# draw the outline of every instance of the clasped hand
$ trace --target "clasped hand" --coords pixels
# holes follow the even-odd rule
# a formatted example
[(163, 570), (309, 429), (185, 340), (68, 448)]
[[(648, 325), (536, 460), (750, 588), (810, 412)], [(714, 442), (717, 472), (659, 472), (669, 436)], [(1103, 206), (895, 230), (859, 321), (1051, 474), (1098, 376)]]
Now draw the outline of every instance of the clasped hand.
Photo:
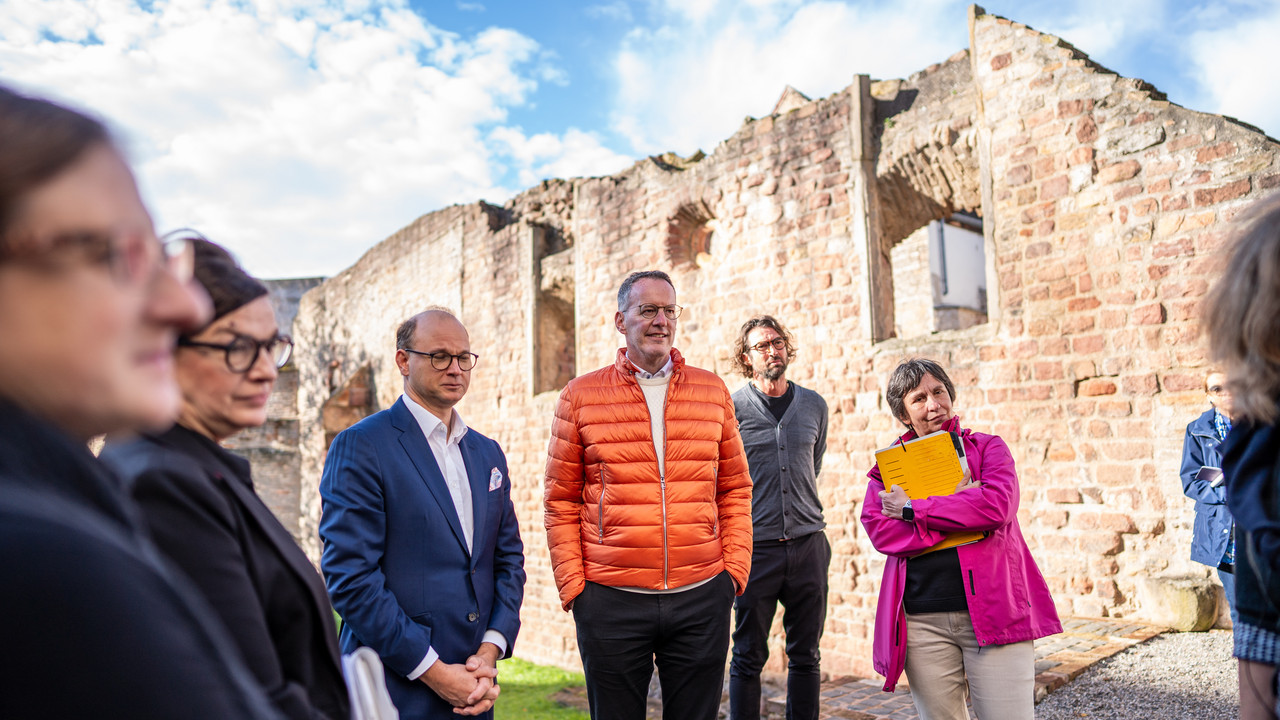
[(455, 714), (470, 716), (482, 714), (491, 709), (501, 690), (496, 681), (497, 675), (496, 661), (498, 653), (496, 647), (485, 642), (475, 655), (470, 656), (464, 664), (451, 664), (438, 660), (419, 678), (441, 697), (453, 705)]

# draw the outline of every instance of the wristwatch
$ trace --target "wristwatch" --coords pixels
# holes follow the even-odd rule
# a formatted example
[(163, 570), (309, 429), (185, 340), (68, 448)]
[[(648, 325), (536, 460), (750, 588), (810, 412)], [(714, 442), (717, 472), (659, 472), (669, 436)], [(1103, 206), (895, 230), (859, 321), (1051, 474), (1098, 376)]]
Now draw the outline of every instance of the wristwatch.
[(910, 498), (905, 503), (901, 511), (902, 519), (906, 521), (913, 522), (914, 520), (914, 512)]

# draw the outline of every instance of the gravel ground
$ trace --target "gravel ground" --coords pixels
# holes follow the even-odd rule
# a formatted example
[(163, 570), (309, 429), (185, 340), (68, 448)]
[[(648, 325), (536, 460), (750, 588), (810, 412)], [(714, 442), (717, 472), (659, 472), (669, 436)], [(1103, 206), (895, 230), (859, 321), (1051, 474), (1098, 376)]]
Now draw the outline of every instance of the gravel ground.
[(1036, 720), (1134, 720), (1147, 718), (1165, 720), (1236, 720), (1238, 716), (1238, 696), (1236, 662), (1232, 657), (1232, 633), (1224, 629), (1198, 633), (1167, 633), (1100, 662), (1060, 689), (1050, 694), (1036, 709)]

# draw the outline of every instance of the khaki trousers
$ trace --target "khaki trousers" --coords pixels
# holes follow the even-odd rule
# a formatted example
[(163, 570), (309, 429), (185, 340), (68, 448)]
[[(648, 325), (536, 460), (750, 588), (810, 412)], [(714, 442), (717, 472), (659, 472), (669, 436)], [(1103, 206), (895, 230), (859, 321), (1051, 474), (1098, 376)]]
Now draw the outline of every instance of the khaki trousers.
[(1034, 716), (1034, 643), (1030, 640), (1006, 645), (978, 646), (969, 613), (965, 612), (907, 614), (907, 653), (905, 670), (913, 700), (921, 720), (969, 720), (966, 704), (966, 685), (973, 708), (979, 720), (1031, 720)]

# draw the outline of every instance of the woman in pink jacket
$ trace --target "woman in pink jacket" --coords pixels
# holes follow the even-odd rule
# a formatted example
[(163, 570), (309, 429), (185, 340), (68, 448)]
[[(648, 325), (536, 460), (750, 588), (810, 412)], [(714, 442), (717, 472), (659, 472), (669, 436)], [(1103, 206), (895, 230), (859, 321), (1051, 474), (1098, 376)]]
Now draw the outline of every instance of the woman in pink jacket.
[[(898, 485), (885, 489), (877, 466), (871, 469), (861, 520), (874, 546), (887, 556), (876, 614), (873, 660), (875, 669), (886, 677), (885, 690), (891, 693), (904, 669), (921, 720), (967, 720), (966, 687), (976, 714), (983, 720), (1015, 720), (1034, 717), (1034, 639), (1061, 632), (1061, 625), (1045, 582), (1024, 541), (1016, 517), (1019, 498), (1018, 480), (1008, 445), (998, 437), (963, 429), (952, 409), (956, 389), (942, 367), (929, 359), (911, 359), (897, 366), (890, 378), (886, 394), (891, 411), (908, 429), (901, 442), (945, 429), (961, 436), (970, 472), (953, 495), (910, 500)], [(953, 531), (986, 531), (986, 538), (967, 545), (921, 554)]]

